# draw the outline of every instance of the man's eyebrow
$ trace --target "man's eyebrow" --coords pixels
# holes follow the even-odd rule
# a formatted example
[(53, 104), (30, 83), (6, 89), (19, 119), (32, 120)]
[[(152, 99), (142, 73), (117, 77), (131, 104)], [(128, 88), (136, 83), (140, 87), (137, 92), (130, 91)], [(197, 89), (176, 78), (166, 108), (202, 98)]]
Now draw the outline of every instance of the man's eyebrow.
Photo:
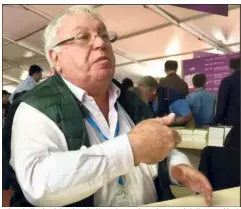
[(73, 30), (73, 31), (80, 30), (88, 30), (88, 28), (84, 26), (80, 25), (76, 26)]
[[(85, 26), (81, 25), (79, 25), (75, 27), (72, 31), (82, 30), (86, 30), (84, 31), (89, 30), (89, 28)], [(105, 26), (106, 25), (100, 25), (98, 29), (98, 32), (104, 32), (102, 31), (106, 32), (107, 30)]]
[(101, 31), (107, 31), (107, 27), (106, 29), (105, 25), (101, 25), (98, 30)]

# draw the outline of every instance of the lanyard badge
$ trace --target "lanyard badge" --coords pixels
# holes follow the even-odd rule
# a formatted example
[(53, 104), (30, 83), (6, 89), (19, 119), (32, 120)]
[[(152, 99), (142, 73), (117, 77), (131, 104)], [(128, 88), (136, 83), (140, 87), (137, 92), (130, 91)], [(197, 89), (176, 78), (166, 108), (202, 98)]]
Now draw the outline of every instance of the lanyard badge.
[[(104, 141), (108, 140), (108, 139), (102, 132), (99, 127), (93, 119), (89, 116), (88, 116), (85, 118), (88, 122), (97, 132), (100, 136), (103, 142)], [(113, 137), (117, 137), (119, 135), (120, 127), (119, 120), (118, 118), (116, 127), (115, 132), (115, 136)], [(119, 185), (123, 186), (124, 184), (123, 179), (124, 178), (120, 176), (119, 178), (118, 176), (118, 181)], [(117, 112), (118, 112), (117, 103), (115, 103), (115, 107)]]

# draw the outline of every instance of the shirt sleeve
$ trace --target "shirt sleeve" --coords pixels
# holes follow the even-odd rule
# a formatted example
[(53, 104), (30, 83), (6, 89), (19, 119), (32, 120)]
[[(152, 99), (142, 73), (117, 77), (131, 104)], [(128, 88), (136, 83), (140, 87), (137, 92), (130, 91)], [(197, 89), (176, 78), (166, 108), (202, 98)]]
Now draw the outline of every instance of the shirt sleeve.
[(21, 188), (27, 200), (35, 206), (64, 206), (81, 200), (93, 194), (104, 185), (120, 176), (125, 174), (134, 168), (134, 161), (132, 152), (128, 137), (126, 134), (115, 138), (115, 140), (109, 140), (97, 145), (94, 145), (88, 148), (82, 145), (79, 150), (73, 151), (68, 151), (65, 137), (56, 124), (46, 116), (34, 108), (22, 102), (15, 113), (12, 129), (11, 148), (11, 158), (10, 163), (14, 170)]
[(174, 113), (178, 116), (184, 116), (184, 117), (188, 116), (191, 111), (189, 107), (188, 103), (186, 99), (181, 99), (177, 100), (174, 102), (169, 106), (170, 112)]
[(190, 109), (194, 108), (193, 107), (193, 104), (194, 100), (192, 96), (189, 94), (188, 96), (187, 94), (186, 100), (188, 104)]
[(177, 165), (184, 164), (190, 166), (192, 166), (189, 160), (186, 155), (176, 149), (174, 149), (169, 153), (168, 158), (168, 163), (169, 173), (170, 179), (172, 184), (182, 186), (172, 177), (171, 173), (171, 169), (172, 167)]

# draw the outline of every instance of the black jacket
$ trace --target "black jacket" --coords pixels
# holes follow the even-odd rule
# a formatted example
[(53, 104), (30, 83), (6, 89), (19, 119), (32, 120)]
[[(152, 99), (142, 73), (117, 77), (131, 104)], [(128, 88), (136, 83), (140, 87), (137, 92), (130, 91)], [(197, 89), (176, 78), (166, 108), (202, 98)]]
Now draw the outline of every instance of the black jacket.
[(237, 149), (231, 149), (222, 147), (218, 147), (208, 146), (203, 149), (201, 154), (201, 158), (199, 167), (199, 171), (200, 171), (207, 177), (211, 184), (214, 191), (240, 186), (240, 151)]
[(217, 124), (228, 125), (232, 126), (236, 124), (240, 121), (240, 71), (235, 71), (234, 73), (227, 77), (223, 79), (220, 85), (218, 95), (217, 111), (216, 112), (215, 121)]

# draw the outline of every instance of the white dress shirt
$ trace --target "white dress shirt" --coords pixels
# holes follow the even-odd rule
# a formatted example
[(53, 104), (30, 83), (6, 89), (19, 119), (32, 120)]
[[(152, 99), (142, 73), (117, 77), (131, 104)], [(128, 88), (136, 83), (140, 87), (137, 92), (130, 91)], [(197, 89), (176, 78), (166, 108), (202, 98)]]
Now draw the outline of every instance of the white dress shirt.
[(12, 103), (13, 101), (14, 95), (17, 93), (24, 91), (28, 91), (34, 88), (37, 84), (37, 82), (32, 78), (34, 77), (28, 76), (26, 79), (21, 82), (15, 90), (9, 97), (9, 102)]
[[(109, 125), (92, 97), (91, 97), (83, 90), (64, 80), (68, 87), (90, 112), (92, 118), (97, 124), (102, 132), (109, 140), (103, 142), (98, 133), (86, 120), (85, 123), (91, 145), (89, 148), (82, 146), (78, 151), (68, 151), (66, 140), (63, 133), (54, 122), (45, 115), (39, 111), (25, 103), (21, 103), (17, 110), (13, 121), (11, 147), (11, 158), (10, 162), (16, 173), (18, 181), (25, 196), (30, 203), (36, 206), (64, 206), (82, 200), (94, 193), (94, 206), (98, 207), (103, 206), (138, 206), (158, 201), (153, 180), (157, 175), (157, 165), (152, 166), (144, 164), (135, 167), (132, 151), (127, 134), (131, 130), (134, 125), (132, 121), (120, 104), (118, 104), (118, 113), (114, 105), (121, 91), (113, 84), (111, 86), (109, 90), (109, 116), (108, 114)], [(179, 164), (191, 164), (186, 156), (175, 149), (168, 156), (169, 169), (173, 166)], [(120, 129), (119, 136), (114, 138), (116, 125), (119, 119)], [(118, 183), (118, 177), (124, 175), (124, 186), (122, 189)], [(125, 195), (121, 198), (117, 198), (123, 189)], [(173, 183), (177, 182), (171, 178)]]

